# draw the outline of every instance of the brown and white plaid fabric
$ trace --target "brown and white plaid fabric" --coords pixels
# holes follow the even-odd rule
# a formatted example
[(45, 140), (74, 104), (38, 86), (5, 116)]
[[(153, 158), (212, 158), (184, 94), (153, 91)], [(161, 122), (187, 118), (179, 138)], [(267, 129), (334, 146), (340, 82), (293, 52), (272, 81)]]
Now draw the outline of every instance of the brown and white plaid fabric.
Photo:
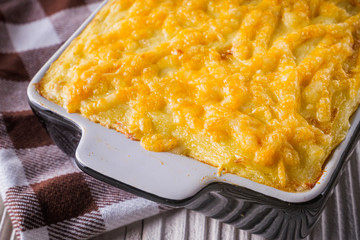
[(26, 89), (30, 80), (39, 69), (47, 60), (90, 14), (99, 4), (99, 0), (0, 0), (0, 191), (19, 239), (85, 239), (161, 212), (165, 208), (153, 202), (140, 198), (91, 178), (80, 171), (71, 160), (55, 146), (31, 111), (27, 102)]

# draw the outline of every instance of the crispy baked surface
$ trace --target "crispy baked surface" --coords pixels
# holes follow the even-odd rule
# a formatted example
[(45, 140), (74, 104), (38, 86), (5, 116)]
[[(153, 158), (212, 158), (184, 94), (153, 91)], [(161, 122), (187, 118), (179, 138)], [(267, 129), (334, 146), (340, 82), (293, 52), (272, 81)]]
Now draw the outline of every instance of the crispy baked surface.
[(360, 71), (359, 43), (360, 10), (358, 1), (329, 1), (313, 0), (309, 1), (243, 0), (186, 0), (182, 1), (128, 0), (110, 0), (83, 32), (52, 65), (38, 86), (39, 92), (48, 99), (64, 107), (70, 112), (79, 112), (86, 117), (107, 127), (115, 129), (140, 142), (145, 149), (152, 151), (171, 151), (189, 156), (217, 167), (220, 171), (232, 173), (286, 191), (301, 191), (309, 189), (315, 184), (322, 173), (322, 168), (328, 156), (344, 137), (349, 127), (349, 118), (359, 103)]

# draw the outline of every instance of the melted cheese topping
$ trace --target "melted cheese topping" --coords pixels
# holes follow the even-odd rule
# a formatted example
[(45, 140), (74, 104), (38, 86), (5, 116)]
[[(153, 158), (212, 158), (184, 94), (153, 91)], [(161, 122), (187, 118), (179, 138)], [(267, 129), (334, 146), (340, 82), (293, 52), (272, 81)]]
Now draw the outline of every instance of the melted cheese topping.
[(70, 112), (79, 112), (91, 120), (124, 133), (133, 139), (140, 140), (143, 147), (151, 151), (171, 151), (189, 156), (217, 167), (221, 170), (287, 191), (302, 191), (312, 187), (322, 173), (322, 166), (332, 150), (344, 137), (349, 127), (349, 118), (359, 102), (360, 68), (358, 52), (359, 44), (360, 9), (357, 1), (296, 0), (292, 1), (266, 0), (158, 0), (110, 0), (85, 30), (52, 65), (39, 85), (39, 92), (50, 100), (64, 107)]

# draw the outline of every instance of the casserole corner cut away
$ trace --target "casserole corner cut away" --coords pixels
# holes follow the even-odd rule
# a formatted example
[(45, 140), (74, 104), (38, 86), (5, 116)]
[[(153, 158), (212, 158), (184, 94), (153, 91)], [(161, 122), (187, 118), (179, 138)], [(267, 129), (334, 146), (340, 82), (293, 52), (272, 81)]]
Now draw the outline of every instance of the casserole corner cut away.
[(311, 189), (322, 174), (322, 168), (331, 152), (343, 139), (349, 127), (349, 118), (359, 104), (360, 72), (360, 3), (356, 1), (334, 1), (219, 0), (158, 0), (110, 0), (100, 11), (92, 21), (52, 65), (38, 85), (38, 90), (42, 96), (67, 109), (70, 113), (78, 112), (93, 121), (121, 132), (151, 151), (171, 151), (178, 154), (183, 154), (216, 167), (221, 171), (233, 174), (286, 191), (295, 192)]

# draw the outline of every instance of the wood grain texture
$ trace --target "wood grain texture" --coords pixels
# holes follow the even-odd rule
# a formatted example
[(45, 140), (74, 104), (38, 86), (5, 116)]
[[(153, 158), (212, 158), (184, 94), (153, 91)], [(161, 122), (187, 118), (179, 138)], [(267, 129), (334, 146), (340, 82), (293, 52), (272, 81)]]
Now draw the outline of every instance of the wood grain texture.
[(0, 196), (0, 214), (1, 218), (0, 225), (0, 239), (3, 240), (16, 240), (15, 233), (13, 230), (12, 226), (8, 213), (7, 213), (2, 200)]

